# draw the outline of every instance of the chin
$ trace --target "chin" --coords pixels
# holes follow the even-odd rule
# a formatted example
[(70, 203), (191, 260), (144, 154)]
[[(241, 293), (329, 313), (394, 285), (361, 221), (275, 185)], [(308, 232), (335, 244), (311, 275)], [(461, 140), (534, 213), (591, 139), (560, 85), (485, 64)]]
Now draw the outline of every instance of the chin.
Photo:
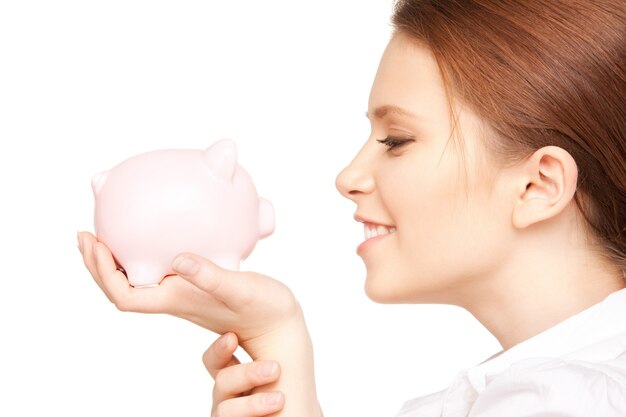
[[(369, 299), (377, 303), (384, 304), (434, 304), (448, 303), (449, 300), (443, 295), (449, 293), (449, 287), (443, 288), (435, 285), (424, 277), (412, 277), (411, 280), (402, 280), (399, 271), (387, 271), (384, 273), (375, 274), (368, 271), (364, 287), (365, 292)], [(420, 285), (414, 285), (420, 281), (427, 281)]]
[[(389, 284), (388, 279), (386, 283), (384, 279), (376, 279), (368, 274), (364, 285), (365, 292), (369, 299), (377, 303), (384, 304), (390, 304), (406, 302), (406, 293), (399, 292), (394, 286)], [(383, 276), (378, 278), (384, 278)]]

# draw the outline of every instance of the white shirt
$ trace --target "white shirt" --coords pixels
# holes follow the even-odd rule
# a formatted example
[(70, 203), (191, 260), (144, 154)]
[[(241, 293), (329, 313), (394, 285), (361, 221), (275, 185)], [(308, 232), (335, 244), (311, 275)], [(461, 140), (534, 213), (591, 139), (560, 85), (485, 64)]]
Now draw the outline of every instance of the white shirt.
[(573, 316), (547, 330), (472, 368), (459, 373), (449, 388), (443, 391), (406, 402), (397, 417), (626, 417), (626, 288), (609, 295), (605, 300)]

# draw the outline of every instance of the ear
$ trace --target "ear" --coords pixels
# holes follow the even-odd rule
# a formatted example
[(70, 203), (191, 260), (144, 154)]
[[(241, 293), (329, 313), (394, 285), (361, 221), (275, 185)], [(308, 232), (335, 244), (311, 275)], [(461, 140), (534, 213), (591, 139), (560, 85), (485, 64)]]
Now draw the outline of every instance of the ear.
[(215, 143), (204, 151), (203, 155), (205, 162), (213, 176), (217, 179), (231, 182), (236, 169), (237, 157), (237, 149), (234, 141), (228, 139), (224, 139)]
[(105, 171), (98, 174), (93, 177), (91, 183), (94, 194), (97, 195), (99, 194), (105, 183), (110, 171)]
[(513, 211), (512, 220), (514, 227), (521, 229), (547, 219), (555, 217), (565, 209), (573, 198), (577, 184), (578, 171), (576, 163), (570, 154), (562, 148), (554, 146), (547, 146), (538, 150), (520, 165), (521, 173), (519, 177), (519, 188), (517, 192), (517, 200)]

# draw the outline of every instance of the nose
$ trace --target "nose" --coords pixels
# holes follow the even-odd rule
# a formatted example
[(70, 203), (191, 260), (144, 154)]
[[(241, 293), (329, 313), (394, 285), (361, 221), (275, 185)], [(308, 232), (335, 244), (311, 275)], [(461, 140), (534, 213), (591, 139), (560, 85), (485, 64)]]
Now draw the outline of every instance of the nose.
[(336, 187), (343, 196), (356, 202), (359, 197), (373, 192), (375, 188), (375, 183), (373, 173), (371, 169), (372, 165), (364, 157), (362, 149), (361, 151), (348, 166), (343, 169), (338, 175), (336, 179)]

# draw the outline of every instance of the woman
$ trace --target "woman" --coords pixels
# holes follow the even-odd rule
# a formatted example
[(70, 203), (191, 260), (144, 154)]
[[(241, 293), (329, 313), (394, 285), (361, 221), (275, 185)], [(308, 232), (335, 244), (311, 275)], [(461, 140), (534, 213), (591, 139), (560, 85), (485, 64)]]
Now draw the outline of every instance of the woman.
[[(394, 34), (381, 60), (370, 96), (367, 115), (373, 130), (361, 151), (336, 179), (339, 191), (357, 204), (355, 219), (364, 224), (366, 240), (357, 249), (367, 268), (366, 291), (371, 300), (386, 303), (448, 303), (466, 308), (498, 339), (504, 350), (475, 368), (460, 373), (448, 390), (406, 403), (399, 416), (626, 416), (626, 141), (626, 4), (613, 1), (405, 1), (397, 1), (393, 17)], [(122, 310), (172, 313), (223, 335), (204, 353), (205, 364), (215, 379), (213, 416), (263, 416), (279, 411), (286, 416), (321, 416), (316, 396), (311, 343), (299, 305), (290, 290), (279, 282), (255, 273), (226, 271), (193, 254), (182, 254), (172, 264), (178, 275), (166, 278), (158, 288), (137, 290), (130, 287), (105, 246), (88, 233), (80, 233), (79, 242), (86, 266), (107, 296)], [(232, 355), (239, 343), (255, 361), (240, 365)]]

